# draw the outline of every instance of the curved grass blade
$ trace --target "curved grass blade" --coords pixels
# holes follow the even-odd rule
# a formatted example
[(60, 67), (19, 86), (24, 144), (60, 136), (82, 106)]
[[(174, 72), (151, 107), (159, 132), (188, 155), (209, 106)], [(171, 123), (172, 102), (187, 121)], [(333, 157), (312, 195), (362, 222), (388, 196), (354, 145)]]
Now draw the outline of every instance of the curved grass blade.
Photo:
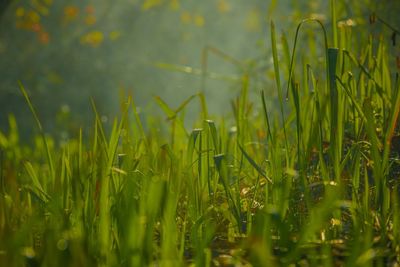
[(53, 161), (49, 147), (44, 131), (38, 116), (25, 89), (21, 82), (19, 80), (18, 82), (19, 86), (22, 93), (34, 118), (44, 144), (46, 149), (46, 155), (50, 170), (50, 174), (53, 182), (55, 181), (55, 171)]
[(271, 183), (273, 183), (271, 179), (267, 176), (264, 170), (253, 160), (243, 148), (239, 143), (238, 145), (241, 151), (247, 160), (257, 171), (257, 172)]

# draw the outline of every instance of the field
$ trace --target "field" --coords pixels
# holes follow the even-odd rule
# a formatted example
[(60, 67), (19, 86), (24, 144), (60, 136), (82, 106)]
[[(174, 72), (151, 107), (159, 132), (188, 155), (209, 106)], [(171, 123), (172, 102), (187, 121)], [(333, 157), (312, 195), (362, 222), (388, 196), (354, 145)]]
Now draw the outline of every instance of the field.
[[(110, 130), (104, 127), (94, 101), (91, 103), (95, 120), (89, 133), (77, 132), (67, 141), (60, 144), (43, 130), (39, 116), (24, 84), (19, 85), (37, 128), (31, 144), (21, 143), (16, 120), (9, 115), (9, 131), (0, 133), (0, 266), (400, 266), (400, 133), (398, 123), (400, 104), (399, 58), (393, 54), (399, 29), (372, 13), (368, 22), (393, 33), (392, 38), (357, 31), (367, 31), (367, 25), (355, 28), (351, 19), (338, 22), (333, 3), (327, 24), (315, 18), (306, 19), (299, 23), (294, 41), (277, 35), (273, 21), (269, 29), (273, 64), (271, 80), (278, 97), (276, 108), (268, 105), (266, 92), (261, 87), (256, 104), (250, 100), (249, 93), (252, 71), (251, 64), (244, 66), (240, 81), (241, 91), (232, 101), (230, 118), (209, 113), (204, 94), (200, 91), (174, 109), (157, 96), (154, 100), (166, 115), (161, 122), (169, 131), (158, 131), (160, 120), (151, 115), (143, 119), (131, 97), (121, 102), (121, 113)], [(195, 101), (202, 108), (192, 129), (185, 124), (185, 116)], [(305, 28), (317, 33), (305, 44), (300, 37)], [(311, 57), (321, 52), (319, 60), (306, 61), (308, 49)]]

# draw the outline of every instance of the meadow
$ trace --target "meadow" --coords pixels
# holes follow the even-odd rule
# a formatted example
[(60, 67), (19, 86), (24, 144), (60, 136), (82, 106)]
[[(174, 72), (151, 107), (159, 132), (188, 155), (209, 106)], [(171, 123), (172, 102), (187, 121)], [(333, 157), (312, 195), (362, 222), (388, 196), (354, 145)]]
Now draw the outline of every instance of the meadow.
[[(166, 115), (160, 120), (150, 115), (146, 119), (146, 127), (132, 97), (121, 102), (121, 113), (110, 130), (104, 127), (95, 102), (91, 103), (95, 118), (90, 133), (76, 132), (67, 142), (59, 143), (45, 132), (24, 83), (18, 84), (37, 128), (30, 144), (21, 143), (16, 120), (9, 115), (9, 131), (0, 133), (0, 266), (400, 266), (400, 209), (399, 166), (400, 136), (398, 121), (400, 105), (399, 59), (391, 53), (400, 30), (372, 13), (369, 22), (393, 33), (392, 39), (367, 33), (360, 35), (356, 31), (367, 31), (367, 26), (353, 27), (353, 20), (337, 21), (333, 0), (328, 23), (323, 23), (316, 18), (308, 18), (299, 23), (294, 40), (278, 35), (272, 21), (269, 29), (273, 64), (272, 79), (277, 97), (277, 108), (268, 106), (266, 91), (261, 87), (255, 104), (250, 100), (249, 91), (252, 74), (252, 65), (244, 66), (240, 81), (241, 93), (232, 99), (230, 118), (209, 114), (205, 95), (201, 91), (174, 108), (156, 96), (154, 100)], [(202, 108), (192, 129), (185, 124), (185, 116), (195, 101)], [(304, 44), (300, 37), (304, 29), (311, 29), (317, 33)], [(307, 61), (307, 50), (311, 58), (320, 52), (319, 60)], [(164, 132), (158, 130), (159, 121), (169, 130)]]

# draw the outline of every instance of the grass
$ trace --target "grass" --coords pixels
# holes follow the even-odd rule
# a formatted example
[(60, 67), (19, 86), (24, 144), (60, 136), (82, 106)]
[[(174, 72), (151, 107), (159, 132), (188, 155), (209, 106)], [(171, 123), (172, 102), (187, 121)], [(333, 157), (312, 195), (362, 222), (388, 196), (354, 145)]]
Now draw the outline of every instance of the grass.
[[(266, 266), (307, 265), (318, 266), (398, 266), (400, 262), (399, 155), (399, 133), (397, 125), (400, 102), (400, 82), (392, 76), (396, 70), (388, 50), (389, 41), (382, 38), (378, 41), (371, 39), (362, 47), (352, 46), (349, 27), (332, 27), (330, 42), (323, 24), (312, 18), (299, 23), (291, 54), (285, 37), (281, 38), (283, 51), (278, 49), (275, 27), (271, 22), (271, 41), (274, 74), (278, 96), (278, 113), (267, 106), (265, 91), (260, 94), (260, 112), (254, 115), (254, 106), (249, 101), (251, 75), (244, 66), (240, 95), (232, 103), (234, 125), (223, 119), (211, 120), (203, 93), (192, 96), (174, 110), (159, 98), (154, 99), (166, 115), (169, 132), (162, 135), (154, 124), (145, 131), (132, 98), (122, 104), (122, 111), (109, 133), (105, 130), (93, 103), (95, 118), (91, 139), (84, 142), (82, 131), (61, 146), (45, 133), (24, 86), (20, 87), (38, 127), (39, 135), (30, 146), (20, 143), (15, 119), (11, 116), (9, 133), (0, 133), (0, 266), (7, 266)], [(299, 62), (296, 47), (300, 41), (301, 28), (313, 23), (320, 26), (324, 45), (322, 49), (326, 64), (322, 67), (312, 67), (305, 55)], [(183, 117), (193, 101), (200, 101), (201, 113), (194, 129), (188, 132)], [(287, 101), (282, 91), (287, 83)], [(332, 20), (336, 22), (336, 13), (332, 7)]]

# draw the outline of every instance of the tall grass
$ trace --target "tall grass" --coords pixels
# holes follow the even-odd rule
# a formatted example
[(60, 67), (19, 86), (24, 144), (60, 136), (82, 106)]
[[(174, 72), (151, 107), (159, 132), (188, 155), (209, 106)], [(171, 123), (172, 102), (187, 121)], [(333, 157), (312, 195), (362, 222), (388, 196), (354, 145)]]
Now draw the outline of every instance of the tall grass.
[[(278, 112), (267, 106), (266, 93), (262, 90), (260, 100), (261, 112), (254, 115), (254, 108), (248, 97), (251, 80), (249, 70), (244, 66), (240, 94), (232, 103), (233, 125), (225, 119), (211, 120), (203, 92), (189, 98), (175, 109), (157, 97), (155, 101), (165, 113), (169, 131), (166, 136), (157, 131), (157, 124), (145, 131), (135, 105), (131, 99), (124, 103), (121, 117), (115, 120), (111, 131), (105, 131), (93, 102), (95, 118), (91, 140), (84, 141), (81, 132), (61, 146), (45, 133), (26, 90), (19, 85), (37, 124), (39, 135), (30, 146), (20, 143), (15, 119), (10, 115), (10, 133), (0, 133), (0, 241), (0, 266), (182, 266), (189, 265), (204, 266), (221, 265), (274, 266), (295, 264), (333, 266), (378, 266), (399, 264), (399, 154), (397, 121), (400, 105), (400, 83), (392, 75), (396, 71), (387, 49), (388, 41), (382, 38), (377, 42), (369, 39), (361, 50), (351, 47), (350, 27), (336, 28), (335, 2), (331, 1), (333, 26), (330, 37), (320, 21), (308, 19), (299, 24), (291, 53), (285, 35), (278, 44), (274, 26), (271, 22), (271, 42), (278, 106)], [(326, 64), (321, 68), (312, 66), (306, 55), (300, 56), (302, 27), (312, 27), (311, 21), (321, 28), (322, 51)], [(202, 110), (195, 129), (187, 131), (184, 117), (193, 101), (199, 101)], [(202, 85), (205, 86), (206, 69), (202, 69)], [(288, 91), (286, 100), (282, 91), (286, 83)]]

